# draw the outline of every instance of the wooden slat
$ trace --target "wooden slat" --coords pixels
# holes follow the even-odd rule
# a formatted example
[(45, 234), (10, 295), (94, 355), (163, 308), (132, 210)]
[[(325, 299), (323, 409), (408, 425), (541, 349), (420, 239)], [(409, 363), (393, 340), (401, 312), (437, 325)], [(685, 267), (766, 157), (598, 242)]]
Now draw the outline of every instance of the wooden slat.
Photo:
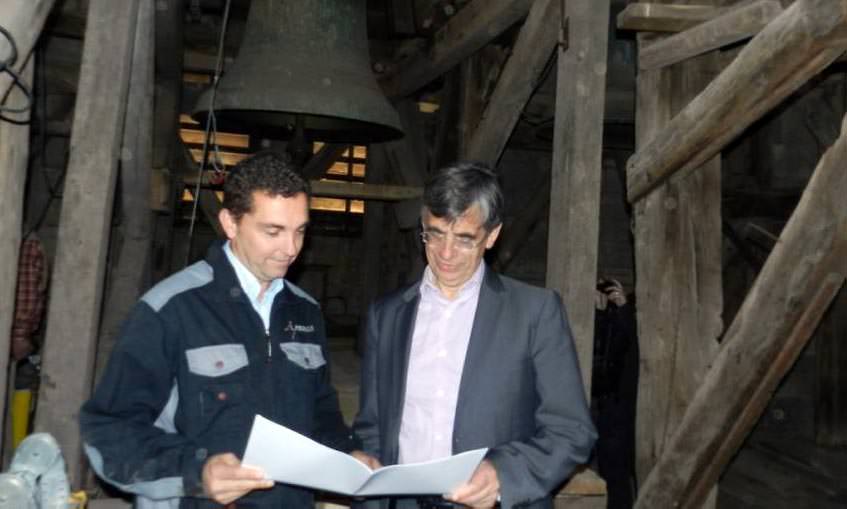
[(482, 161), (495, 166), (529, 98), (539, 82), (556, 44), (562, 20), (561, 13), (561, 0), (538, 0), (534, 2), (515, 44), (511, 55), (504, 68), (488, 105), (468, 147), (465, 157), (473, 160)]
[[(15, 299), (17, 279), (24, 197), (30, 140), (30, 127), (28, 123), (19, 125), (0, 120), (0, 201), (0, 239), (4, 239), (0, 246), (0, 332), (0, 387), (0, 416), (5, 415), (6, 398), (10, 345), (10, 332), (14, 318)], [(10, 93), (5, 102), (0, 99), (0, 104), (16, 108), (22, 106), (25, 102), (23, 95), (19, 90)], [(34, 62), (35, 58), (30, 57), (22, 70), (22, 76), (32, 84)], [(20, 114), (6, 114), (6, 116), (22, 121), (29, 120), (30, 112)], [(4, 434), (5, 426), (0, 426), (0, 444), (6, 444)]]
[(75, 108), (70, 157), (65, 180), (53, 278), (50, 293), (41, 382), (35, 425), (36, 430), (50, 432), (57, 440), (65, 457), (72, 486), (78, 486), (81, 481), (82, 455), (77, 419), (80, 406), (90, 393), (94, 358), (102, 300), (106, 253), (108, 248), (114, 193), (136, 24), (137, 1), (90, 0), (78, 94)]
[(586, 396), (590, 398), (590, 390), (594, 326), (594, 300), (585, 296), (594, 294), (597, 278), (603, 131), (608, 33), (596, 28), (608, 24), (610, 5), (609, 0), (569, 0), (564, 6), (569, 28), (567, 46), (563, 40), (558, 49), (556, 101), (554, 128), (547, 253), (546, 286), (557, 290), (563, 298), (578, 353)]
[[(311, 180), (310, 184), (312, 189), (312, 194), (316, 196), (351, 199), (387, 201), (392, 202), (411, 200), (422, 197), (423, 191), (422, 186), (413, 186), (378, 184), (361, 183), (323, 180)], [(197, 182), (196, 175), (190, 175), (185, 177), (183, 182), (193, 191)], [(209, 184), (209, 178), (213, 172), (206, 172), (203, 177), (203, 181), (201, 185), (205, 186)], [(209, 209), (209, 213), (216, 216), (217, 210)], [(201, 195), (201, 204), (205, 201)]]
[(133, 49), (132, 64), (126, 111), (124, 122), (120, 169), (120, 185), (121, 223), (115, 230), (117, 238), (113, 239), (110, 257), (112, 261), (96, 353), (95, 382), (102, 373), (116, 341), (122, 324), (142, 293), (150, 286), (150, 268), (152, 253), (153, 214), (150, 207), (153, 141), (153, 112), (150, 106), (153, 102), (154, 90), (154, 61), (155, 7), (152, 1), (144, 1), (139, 4), (138, 21)]
[(641, 69), (653, 69), (670, 65), (692, 57), (751, 37), (760, 31), (771, 21), (783, 11), (781, 4), (776, 0), (759, 0), (756, 2), (728, 10), (721, 15), (687, 30), (647, 45), (639, 53), (639, 65)]
[(383, 89), (389, 97), (401, 97), (410, 94), (438, 77), (484, 46), (526, 15), (532, 4), (533, 0), (474, 0), (459, 11), (451, 20), (434, 35), (434, 43), (427, 53), (422, 52), (408, 58), (408, 61), (398, 65), (398, 71), (382, 80)]
[(712, 486), (760, 416), (777, 385), (796, 360), (823, 314), (847, 277), (847, 209), (844, 205), (844, 197), (847, 193), (847, 175), (842, 164), (847, 157), (847, 118), (844, 119), (840, 138), (829, 148), (820, 161), (798, 205), (723, 340), (723, 347), (693, 399), (671, 441), (640, 491), (636, 508), (675, 507), (696, 507), (704, 492)]
[(313, 155), (309, 161), (305, 164), (301, 173), (305, 179), (311, 180), (322, 178), (330, 168), (346, 150), (350, 148), (349, 144), (343, 144), (327, 143), (322, 146), (318, 152)]
[[(3, 0), (0, 4), (0, 23), (11, 35), (14, 40), (17, 51), (17, 59), (12, 68), (20, 72), (27, 61), (41, 33), (44, 23), (56, 0)], [(12, 84), (12, 79), (9, 74), (0, 72), (0, 104), (6, 96)], [(0, 35), (0, 60), (5, 60), (11, 55), (11, 47), (9, 41), (4, 37)], [(27, 85), (32, 86), (32, 79)]]
[[(637, 475), (642, 481), (654, 465), (674, 430), (679, 424), (690, 399), (699, 385), (718, 349), (717, 339), (722, 329), (720, 188), (721, 168), (719, 158), (714, 158), (689, 177), (660, 187), (634, 206), (636, 287), (641, 364), (637, 405), (636, 447)], [(637, 78), (636, 143), (638, 147), (662, 129), (672, 116), (703, 88), (716, 71), (715, 54), (697, 58), (668, 70), (642, 71)], [(712, 499), (703, 507), (715, 507)]]
[(655, 3), (630, 3), (617, 16), (617, 28), (623, 30), (654, 32), (681, 32), (711, 19), (726, 11), (726, 8), (721, 8), (710, 5), (671, 5)]
[(630, 159), (628, 165), (628, 200), (634, 203), (672, 175), (688, 173), (715, 155), (738, 134), (833, 61), (847, 48), (847, 4), (840, 0), (797, 0), (746, 45), (734, 61), (700, 94)]

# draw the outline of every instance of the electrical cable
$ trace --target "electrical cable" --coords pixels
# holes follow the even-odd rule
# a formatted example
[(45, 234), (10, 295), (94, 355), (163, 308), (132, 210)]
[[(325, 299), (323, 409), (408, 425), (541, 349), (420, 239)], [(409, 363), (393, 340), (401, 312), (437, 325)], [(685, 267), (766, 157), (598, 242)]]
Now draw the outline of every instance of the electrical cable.
[(12, 107), (0, 105), (0, 120), (6, 121), (18, 125), (24, 125), (29, 124), (29, 119), (23, 121), (8, 117), (5, 114), (9, 113), (14, 114), (24, 113), (30, 110), (32, 103), (32, 93), (30, 89), (24, 82), (22, 77), (12, 68), (18, 56), (17, 47), (13, 37), (4, 27), (0, 26), (0, 32), (9, 42), (11, 55), (4, 61), (0, 61), (0, 73), (4, 72), (10, 75), (12, 79), (12, 86), (18, 88), (23, 94), (26, 100), (25, 106), (19, 107)]
[(212, 84), (212, 88), (210, 96), (208, 113), (206, 117), (204, 139), (201, 158), (198, 167), (197, 179), (193, 194), (193, 202), (188, 234), (186, 254), (184, 266), (187, 266), (190, 260), (194, 229), (197, 217), (197, 212), (203, 175), (209, 155), (209, 147), (212, 134), (214, 134), (214, 160), (212, 164), (216, 171), (222, 171), (217, 164), (219, 157), (219, 150), (217, 136), (217, 127), (214, 109), (217, 89), (223, 66), (224, 54), (224, 46), (231, 4), (231, 0), (226, 1), (222, 21), (221, 31), (219, 39), (216, 66)]

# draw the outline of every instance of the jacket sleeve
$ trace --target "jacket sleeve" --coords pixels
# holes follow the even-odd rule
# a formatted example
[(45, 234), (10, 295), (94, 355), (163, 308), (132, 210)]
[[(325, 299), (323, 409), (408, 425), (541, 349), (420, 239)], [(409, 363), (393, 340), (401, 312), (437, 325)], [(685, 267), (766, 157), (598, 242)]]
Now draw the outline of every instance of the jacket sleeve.
[(201, 471), (208, 452), (174, 431), (173, 416), (177, 402), (176, 377), (179, 354), (175, 349), (178, 342), (159, 315), (146, 303), (140, 302), (134, 309), (123, 328), (106, 370), (91, 399), (83, 405), (80, 415), (80, 427), (85, 451), (93, 468), (102, 479), (125, 491), (156, 500), (185, 496), (198, 496), (202, 494)]
[(360, 387), (360, 398), (359, 411), (353, 425), (354, 433), (361, 442), (362, 447), (365, 452), (377, 458), (384, 460), (380, 455), (380, 441), (379, 414), (377, 393), (378, 379), (377, 362), (378, 342), (377, 323), (375, 305), (372, 305), (368, 311), (365, 336), (365, 348), (362, 360)]
[(561, 302), (555, 293), (550, 292), (541, 304), (531, 335), (528, 356), (535, 374), (535, 390), (538, 402), (534, 412), (536, 430), (533, 436), (494, 447), (487, 457), (495, 466), (501, 487), (501, 505), (507, 508), (533, 501), (547, 496), (580, 465), (587, 461), (597, 436), (590, 417), (573, 340)]

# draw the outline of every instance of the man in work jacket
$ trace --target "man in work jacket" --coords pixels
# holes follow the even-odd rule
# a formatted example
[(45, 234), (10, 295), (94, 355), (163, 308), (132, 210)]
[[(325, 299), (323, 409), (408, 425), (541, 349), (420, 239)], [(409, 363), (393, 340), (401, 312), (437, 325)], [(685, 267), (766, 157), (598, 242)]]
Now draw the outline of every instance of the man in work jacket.
[(123, 490), (137, 495), (137, 507), (206, 509), (228, 504), (238, 508), (314, 508), (311, 491), (266, 480), (264, 472), (240, 464), (254, 415), (259, 414), (336, 449), (352, 451), (354, 442), (342, 419), (336, 393), (329, 381), (325, 328), (317, 302), (283, 277), (300, 251), (308, 221), (309, 185), (279, 155), (264, 152), (238, 164), (227, 179), (223, 207), (219, 218), (229, 241), (211, 247), (205, 260), (192, 265), (156, 285), (136, 305), (124, 327), (101, 382), (81, 412), (82, 439), (92, 467), (101, 478)]

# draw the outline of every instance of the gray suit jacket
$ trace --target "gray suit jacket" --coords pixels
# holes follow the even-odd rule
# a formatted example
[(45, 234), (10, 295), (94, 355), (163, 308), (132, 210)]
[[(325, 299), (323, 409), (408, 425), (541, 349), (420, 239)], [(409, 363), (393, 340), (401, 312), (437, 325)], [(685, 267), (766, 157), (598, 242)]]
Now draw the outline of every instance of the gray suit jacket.
[[(596, 435), (585, 399), (576, 353), (565, 313), (559, 297), (554, 291), (527, 285), (486, 268), (459, 389), (453, 434), (453, 454), (485, 446), (490, 448), (487, 458), (495, 465), (501, 486), (501, 505), (507, 508), (531, 503), (536, 507), (551, 507), (550, 492), (589, 457)], [(367, 340), (362, 369), (360, 410), (353, 427), (365, 451), (377, 457), (386, 465), (397, 463), (399, 433), (405, 392), (406, 372), (419, 297), (419, 287), (417, 283), (377, 301), (371, 306), (367, 319)]]

